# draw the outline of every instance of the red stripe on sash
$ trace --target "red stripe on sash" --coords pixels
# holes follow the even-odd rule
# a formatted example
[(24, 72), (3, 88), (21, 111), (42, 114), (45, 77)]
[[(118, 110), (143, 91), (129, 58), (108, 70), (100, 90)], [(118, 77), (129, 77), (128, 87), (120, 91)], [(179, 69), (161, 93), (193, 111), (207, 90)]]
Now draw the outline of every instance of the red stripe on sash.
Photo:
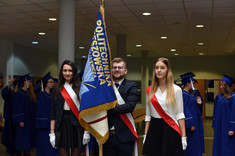
[(67, 103), (72, 111), (75, 115), (77, 118), (78, 120), (79, 118), (79, 111), (74, 102), (68, 93), (64, 86), (63, 85), (63, 90), (62, 88), (61, 93)]
[(126, 114), (119, 114), (119, 115), (125, 123), (129, 129), (130, 129), (133, 134), (137, 139), (137, 146), (139, 142), (139, 139), (137, 133), (134, 128), (131, 122), (127, 116)]
[[(166, 123), (179, 133), (181, 137), (181, 132), (179, 127), (175, 122), (163, 109), (159, 103), (155, 95), (154, 95), (152, 99), (151, 98), (151, 102), (156, 110)], [(147, 88), (146, 90), (149, 96), (150, 89), (151, 87)]]
[(89, 124), (93, 124), (101, 121), (107, 118), (107, 115), (103, 117), (93, 121), (87, 123)]

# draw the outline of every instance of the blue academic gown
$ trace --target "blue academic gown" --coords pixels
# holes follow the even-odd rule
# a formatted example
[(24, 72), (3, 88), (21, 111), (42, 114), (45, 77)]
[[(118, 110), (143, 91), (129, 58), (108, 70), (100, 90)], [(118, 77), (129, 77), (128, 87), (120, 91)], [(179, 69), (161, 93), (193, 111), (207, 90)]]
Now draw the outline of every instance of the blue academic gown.
[(4, 123), (4, 127), (2, 133), (2, 144), (6, 146), (5, 147), (10, 149), (14, 149), (14, 130), (15, 130), (12, 117), (12, 98), (13, 94), (10, 88), (9, 89), (7, 85), (5, 88), (3, 88), (1, 93), (4, 100), (4, 108), (3, 117), (5, 121)]
[(41, 92), (37, 95), (37, 102), (36, 121), (37, 137), (36, 150), (36, 155), (39, 156), (54, 156), (59, 153), (58, 152), (58, 151), (52, 147), (49, 140), (50, 126), (50, 119), (51, 101), (51, 95), (49, 94), (45, 91)]
[(213, 156), (235, 156), (235, 135), (231, 136), (228, 135), (228, 131), (235, 131), (235, 94), (232, 94), (230, 99), (225, 99), (224, 94), (220, 94), (216, 96), (216, 97), (214, 105), (213, 119), (212, 126), (214, 129), (214, 133), (213, 152)]
[[(35, 136), (36, 131), (35, 126), (35, 122), (36, 106), (30, 99), (27, 92), (21, 89), (13, 95), (13, 121), (16, 127), (15, 145), (15, 149), (18, 150), (22, 151), (25, 150), (29, 150), (34, 147), (35, 147)], [(24, 122), (24, 127), (20, 127), (20, 122)]]
[(199, 109), (201, 113), (202, 116), (203, 106), (203, 104), (204, 102), (202, 97), (199, 91), (200, 90), (194, 90), (194, 93), (195, 99), (199, 96), (201, 98), (202, 104), (199, 105), (198, 103)]
[[(203, 124), (200, 111), (196, 101), (195, 96), (190, 93), (186, 92), (188, 91), (183, 90), (183, 99), (184, 105), (185, 123), (187, 139), (187, 147), (185, 152), (185, 156), (202, 156), (202, 152), (203, 154), (205, 152), (204, 143), (204, 133)], [(194, 126), (195, 126), (195, 131), (191, 131), (191, 127)]]

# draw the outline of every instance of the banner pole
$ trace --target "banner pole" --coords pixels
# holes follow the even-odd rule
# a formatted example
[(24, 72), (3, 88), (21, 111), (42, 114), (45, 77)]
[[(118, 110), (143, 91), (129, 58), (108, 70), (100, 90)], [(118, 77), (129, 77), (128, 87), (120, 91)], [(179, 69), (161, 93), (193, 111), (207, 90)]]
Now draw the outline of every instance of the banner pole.
[[(103, 156), (103, 144), (99, 144), (99, 156)], [(104, 0), (101, 0), (100, 4), (103, 6), (104, 9)]]
[(99, 144), (99, 156), (103, 156), (103, 144)]
[[(103, 156), (103, 144), (99, 144), (99, 156)], [(101, 0), (101, 4), (103, 7), (104, 9), (104, 0)]]

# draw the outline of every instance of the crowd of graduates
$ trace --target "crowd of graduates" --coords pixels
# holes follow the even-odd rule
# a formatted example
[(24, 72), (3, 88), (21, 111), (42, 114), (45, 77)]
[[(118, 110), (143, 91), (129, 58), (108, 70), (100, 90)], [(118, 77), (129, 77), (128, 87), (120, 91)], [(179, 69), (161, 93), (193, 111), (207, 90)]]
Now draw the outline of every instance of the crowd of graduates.
[[(214, 103), (212, 127), (214, 130), (213, 148), (212, 155), (215, 156), (235, 156), (235, 138), (234, 134), (235, 130), (235, 94), (232, 89), (232, 86), (235, 82), (233, 78), (227, 75), (223, 74), (224, 77), (221, 80), (220, 88), (223, 92), (216, 96)], [(185, 155), (190, 156), (202, 156), (202, 153), (205, 153), (204, 136), (204, 131), (202, 119), (202, 111), (203, 99), (198, 90), (194, 88), (194, 84), (198, 81), (192, 77), (196, 76), (191, 72), (189, 72), (180, 76), (182, 81), (183, 97), (184, 105), (185, 123), (187, 139), (187, 147), (185, 151)]]
[[(9, 85), (2, 89), (2, 96), (4, 100), (4, 110), (3, 114), (4, 122), (4, 126), (2, 134), (2, 143), (11, 155), (23, 155), (28, 156), (31, 149), (35, 147), (37, 156), (44, 156), (48, 155), (52, 156), (58, 155), (57, 149), (53, 148), (49, 142), (50, 124), (50, 116), (51, 90), (55, 84), (55, 79), (48, 73), (33, 86), (32, 83), (32, 78), (27, 74), (23, 76), (18, 80), (13, 79), (9, 83)], [(224, 77), (221, 81), (221, 89), (224, 92), (216, 96), (214, 104), (213, 122), (212, 126), (214, 129), (213, 156), (235, 156), (235, 138), (234, 134), (235, 128), (235, 94), (233, 93), (231, 88), (234, 83), (234, 79), (224, 74)], [(202, 106), (204, 102), (200, 92), (196, 89), (194, 84), (198, 81), (192, 77), (196, 76), (191, 72), (180, 75), (182, 82), (183, 104), (184, 110), (187, 141), (187, 147), (184, 153), (185, 156), (202, 156), (202, 153), (205, 153), (204, 138), (204, 131), (202, 119)]]
[[(3, 116), (4, 120), (4, 126), (2, 132), (2, 138), (1, 143), (6, 147), (6, 151), (12, 156), (30, 156), (31, 149), (36, 148), (36, 156), (54, 156), (59, 155), (58, 149), (54, 148), (51, 144), (50, 140), (51, 120), (51, 101), (52, 97), (51, 93), (53, 88), (59, 80), (52, 77), (49, 72), (43, 77), (37, 81), (34, 86), (32, 82), (32, 77), (28, 74), (23, 76), (18, 79), (12, 79), (8, 85), (3, 88), (1, 93), (4, 100), (4, 112)], [(89, 144), (93, 144), (95, 140), (92, 135)], [(93, 146), (89, 149), (93, 150)]]
[(6, 148), (8, 153), (12, 155), (23, 155), (27, 156), (30, 155), (30, 150), (36, 146), (38, 156), (47, 155), (55, 155), (58, 153), (50, 144), (48, 135), (50, 131), (50, 108), (51, 98), (50, 91), (54, 85), (54, 78), (48, 72), (33, 88), (32, 78), (27, 74), (21, 77), (17, 81), (15, 78), (10, 81), (8, 86), (4, 87), (2, 91), (2, 96), (4, 100), (4, 117), (5, 121), (3, 130), (2, 135), (2, 143)]

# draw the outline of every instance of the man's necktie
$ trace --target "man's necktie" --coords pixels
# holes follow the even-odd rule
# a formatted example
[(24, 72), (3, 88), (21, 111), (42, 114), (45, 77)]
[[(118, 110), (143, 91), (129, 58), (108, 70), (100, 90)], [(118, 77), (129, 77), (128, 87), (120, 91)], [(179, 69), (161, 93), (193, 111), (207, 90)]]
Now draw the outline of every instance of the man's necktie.
[(119, 87), (119, 83), (114, 83), (117, 89)]

